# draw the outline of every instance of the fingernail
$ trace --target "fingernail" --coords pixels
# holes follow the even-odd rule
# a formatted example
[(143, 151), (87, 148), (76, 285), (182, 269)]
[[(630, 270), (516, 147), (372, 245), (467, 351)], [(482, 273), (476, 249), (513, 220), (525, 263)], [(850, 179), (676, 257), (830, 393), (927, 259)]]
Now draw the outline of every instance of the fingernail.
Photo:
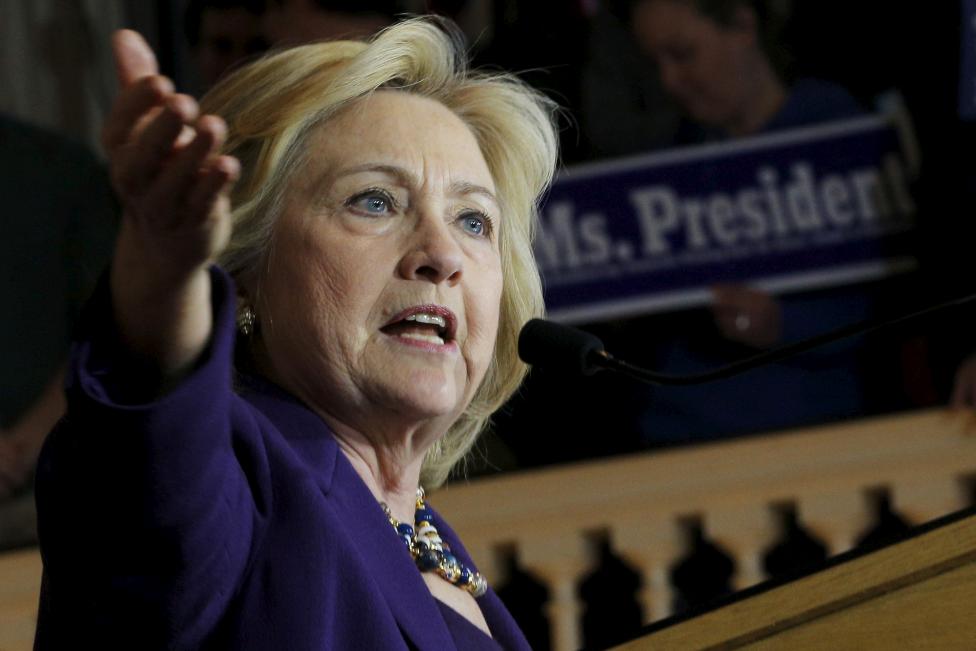
[(222, 139), (225, 133), (225, 127), (223, 121), (212, 115), (203, 115), (197, 123), (198, 129), (209, 132), (216, 140)]
[(168, 77), (162, 76), (158, 76), (153, 79), (154, 86), (161, 94), (168, 95), (175, 91), (175, 87), (172, 81)]

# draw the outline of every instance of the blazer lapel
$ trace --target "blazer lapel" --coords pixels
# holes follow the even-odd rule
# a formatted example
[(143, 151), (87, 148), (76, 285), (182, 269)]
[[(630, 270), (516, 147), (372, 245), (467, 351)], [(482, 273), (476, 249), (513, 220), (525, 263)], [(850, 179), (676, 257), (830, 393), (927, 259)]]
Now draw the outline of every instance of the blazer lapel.
[(494, 638), (505, 649), (509, 651), (531, 651), (531, 648), (523, 633), (495, 592), (490, 587), (486, 594), (477, 600)]
[[(490, 585), (488, 591), (481, 597), (476, 600), (495, 639), (503, 648), (509, 651), (531, 651), (531, 647), (513, 618)], [(477, 570), (476, 565), (457, 535), (435, 510), (435, 524), (441, 536), (450, 546), (452, 551), (460, 561)]]

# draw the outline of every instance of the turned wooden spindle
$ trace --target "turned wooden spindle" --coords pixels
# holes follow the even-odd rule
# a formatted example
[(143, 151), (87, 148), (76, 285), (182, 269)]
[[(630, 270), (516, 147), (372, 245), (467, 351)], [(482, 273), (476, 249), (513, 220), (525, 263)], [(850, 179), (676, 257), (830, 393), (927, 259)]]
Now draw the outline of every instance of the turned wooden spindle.
[(642, 619), (645, 624), (670, 616), (673, 610), (674, 591), (670, 581), (670, 568), (684, 552), (680, 530), (674, 518), (666, 517), (618, 520), (610, 527), (610, 545), (616, 553), (639, 571), (641, 578), (641, 587), (638, 593), (638, 598), (642, 611)]
[(552, 651), (568, 651), (580, 648), (582, 641), (581, 619), (582, 607), (578, 595), (577, 587), (584, 574), (589, 570), (592, 563), (584, 535), (581, 531), (554, 531), (547, 535), (531, 535), (520, 538), (517, 547), (517, 557), (520, 566), (533, 574), (548, 588), (550, 598), (544, 609), (549, 619)]
[(965, 507), (967, 500), (966, 488), (962, 479), (952, 474), (933, 474), (926, 476), (921, 476), (898, 480), (892, 486), (890, 492), (893, 509), (904, 517), (912, 524), (919, 524), (927, 522)]
[(801, 495), (798, 501), (798, 514), (800, 522), (813, 534), (826, 543), (829, 555), (833, 556), (847, 551), (854, 547), (856, 540), (866, 528), (870, 526), (872, 515), (866, 495), (861, 491), (825, 491), (810, 495)]
[(762, 562), (764, 551), (773, 544), (778, 532), (774, 515), (769, 507), (762, 503), (755, 503), (726, 507), (707, 512), (703, 520), (706, 536), (732, 556), (735, 561), (736, 567), (732, 580), (735, 590), (743, 589), (762, 582), (766, 577)]

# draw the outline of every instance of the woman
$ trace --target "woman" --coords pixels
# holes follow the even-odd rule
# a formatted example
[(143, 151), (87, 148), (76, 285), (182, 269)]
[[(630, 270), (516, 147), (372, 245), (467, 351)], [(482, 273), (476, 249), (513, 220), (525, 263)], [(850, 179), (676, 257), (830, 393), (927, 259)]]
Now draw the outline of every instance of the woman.
[[(336, 42), (289, 49), (242, 68), (217, 85), (199, 107), (157, 74), (151, 52), (133, 32), (119, 33), (115, 45), (122, 90), (103, 135), (126, 213), (108, 283), (91, 306), (68, 380), (69, 415), (48, 441), (38, 479), (39, 526), (45, 569), (37, 648), (64, 648), (89, 638), (102, 648), (394, 649), (527, 648), (524, 638), (446, 524), (424, 504), (417, 486), (436, 487), (469, 448), (488, 417), (515, 390), (525, 371), (515, 352), (520, 324), (541, 311), (541, 292), (529, 244), (537, 197), (552, 177), (556, 147), (548, 104), (512, 78), (479, 76), (464, 71), (457, 43), (434, 24), (417, 18), (389, 28), (370, 43)], [(238, 376), (231, 378), (235, 321), (238, 325)]]
[[(625, 0), (631, 29), (643, 52), (655, 60), (663, 87), (699, 129), (681, 144), (728, 140), (863, 115), (856, 101), (839, 86), (818, 80), (791, 81), (784, 71), (788, 68), (772, 3), (764, 0)], [(864, 341), (855, 345), (842, 344), (719, 382), (699, 386), (647, 388), (603, 381), (598, 389), (611, 395), (626, 416), (620, 418), (629, 435), (647, 445), (663, 445), (787, 428), (864, 415), (873, 405), (864, 380)], [(775, 296), (758, 287), (723, 282), (723, 277), (702, 279), (711, 285), (711, 305), (706, 310), (691, 310), (634, 320), (614, 328), (607, 342), (636, 362), (668, 373), (689, 374), (710, 370), (765, 349), (796, 341), (868, 317), (875, 302), (875, 290), (857, 286)]]
[[(786, 72), (788, 55), (779, 40), (778, 20), (763, 0), (631, 0), (631, 25), (640, 47), (656, 61), (663, 87), (703, 131), (696, 137), (711, 140), (749, 136), (863, 115), (857, 101), (841, 86), (820, 80), (802, 79), (788, 84)], [(771, 347), (784, 340), (783, 314), (775, 299), (765, 292), (740, 286), (722, 285), (714, 290), (716, 324), (726, 339), (757, 348)]]

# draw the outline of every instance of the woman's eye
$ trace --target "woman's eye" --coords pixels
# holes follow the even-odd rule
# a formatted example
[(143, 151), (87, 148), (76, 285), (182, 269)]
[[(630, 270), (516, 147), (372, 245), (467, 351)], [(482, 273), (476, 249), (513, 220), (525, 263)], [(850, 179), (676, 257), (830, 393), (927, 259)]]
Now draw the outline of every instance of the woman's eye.
[(473, 235), (481, 237), (489, 237), (492, 233), (492, 226), (490, 218), (486, 214), (475, 212), (466, 212), (459, 217), (462, 229)]
[(393, 210), (395, 206), (394, 200), (388, 193), (377, 190), (371, 190), (352, 197), (347, 203), (347, 205), (369, 215), (383, 215)]

